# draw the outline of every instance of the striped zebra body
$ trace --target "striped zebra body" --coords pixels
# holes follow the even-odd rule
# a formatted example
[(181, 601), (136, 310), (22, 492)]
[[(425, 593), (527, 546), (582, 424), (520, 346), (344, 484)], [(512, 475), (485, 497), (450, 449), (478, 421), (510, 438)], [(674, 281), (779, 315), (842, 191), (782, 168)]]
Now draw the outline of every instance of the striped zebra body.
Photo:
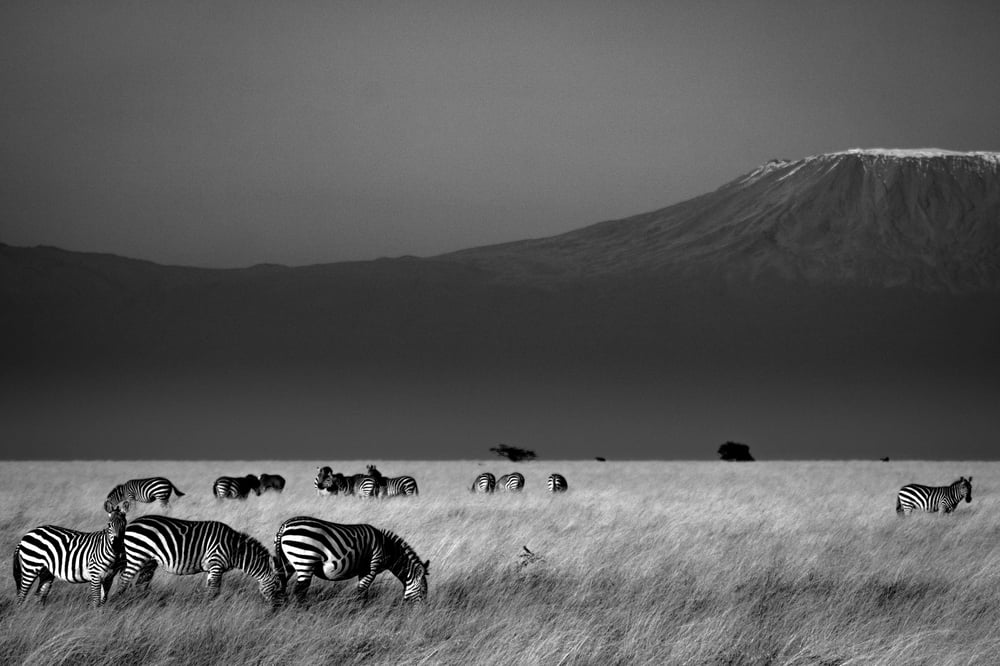
[(132, 521), (125, 531), (126, 562), (120, 580), (120, 588), (124, 590), (134, 581), (138, 587), (147, 587), (157, 567), (176, 575), (207, 574), (206, 585), (211, 595), (219, 594), (222, 574), (232, 569), (240, 569), (258, 581), (260, 592), (265, 600), (273, 604), (281, 600), (280, 581), (274, 569), (272, 556), (259, 541), (220, 522), (214, 521), (187, 521), (164, 516), (148, 515)]
[(126, 515), (116, 509), (109, 513), (106, 527), (98, 532), (88, 533), (51, 525), (38, 527), (28, 532), (21, 540), (15, 550), (13, 561), (13, 574), (19, 604), (23, 602), (34, 581), (39, 581), (36, 593), (43, 604), (50, 590), (53, 580), (57, 578), (72, 583), (90, 583), (90, 603), (94, 606), (100, 606), (105, 602), (116, 572), (116, 565), (124, 556), (123, 536), (126, 526)]
[(378, 497), (381, 490), (381, 484), (377, 478), (369, 476), (364, 476), (355, 486), (355, 494), (360, 497)]
[(314, 576), (325, 580), (340, 581), (358, 577), (358, 593), (364, 594), (377, 575), (386, 570), (392, 573), (404, 586), (403, 598), (407, 600), (424, 599), (427, 594), (427, 578), (429, 561), (421, 561), (413, 549), (401, 538), (393, 533), (367, 524), (347, 525), (333, 523), (310, 517), (296, 517), (283, 522), (275, 535), (275, 547), (283, 589), (294, 575), (295, 579), (294, 594), (299, 601), (304, 598)]
[(971, 475), (967, 480), (963, 477), (948, 486), (933, 487), (916, 484), (909, 484), (900, 489), (897, 496), (896, 512), (900, 515), (907, 515), (915, 509), (922, 511), (951, 513), (963, 498), (967, 503), (972, 501)]
[(131, 503), (136, 501), (146, 503), (158, 501), (161, 508), (167, 508), (171, 492), (180, 497), (185, 494), (176, 488), (169, 479), (161, 477), (151, 477), (153, 478), (134, 479), (118, 485), (109, 492), (104, 505), (105, 511), (110, 512), (114, 509), (120, 507), (125, 513), (129, 510)]
[(410, 476), (402, 476), (398, 477), (382, 477), (380, 488), (381, 494), (390, 497), (404, 495), (418, 495), (418, 487), (414, 478)]
[(220, 477), (213, 483), (213, 493), (216, 498), (221, 499), (245, 499), (249, 496), (250, 492), (254, 492), (258, 497), (261, 493), (260, 482), (259, 478), (251, 474), (241, 477)]
[(519, 492), (523, 490), (525, 483), (524, 477), (520, 472), (515, 472), (510, 474), (506, 474), (500, 477), (497, 482), (497, 489), (507, 492)]
[(261, 492), (265, 492), (271, 490), (281, 493), (285, 487), (286, 482), (283, 476), (264, 473), (259, 475), (260, 488)]
[(568, 484), (564, 476), (557, 473), (553, 473), (548, 478), (547, 485), (549, 493), (565, 492), (568, 488)]
[(478, 475), (474, 481), (471, 491), (475, 493), (493, 493), (496, 487), (496, 477), (491, 473), (485, 472)]

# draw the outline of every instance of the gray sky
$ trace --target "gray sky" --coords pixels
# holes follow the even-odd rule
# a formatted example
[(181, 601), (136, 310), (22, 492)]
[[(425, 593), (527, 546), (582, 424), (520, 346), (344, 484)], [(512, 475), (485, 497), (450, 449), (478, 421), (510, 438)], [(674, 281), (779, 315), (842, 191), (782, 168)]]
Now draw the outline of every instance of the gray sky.
[(0, 12), (0, 241), (16, 245), (48, 244), (200, 266), (240, 266), (267, 261), (298, 264), (410, 254), (427, 255), (476, 245), (551, 234), (653, 209), (708, 191), (773, 157), (793, 158), (854, 147), (937, 147), (958, 150), (1000, 150), (1000, 2), (893, 2), (272, 2), (191, 2), (3, 3)]

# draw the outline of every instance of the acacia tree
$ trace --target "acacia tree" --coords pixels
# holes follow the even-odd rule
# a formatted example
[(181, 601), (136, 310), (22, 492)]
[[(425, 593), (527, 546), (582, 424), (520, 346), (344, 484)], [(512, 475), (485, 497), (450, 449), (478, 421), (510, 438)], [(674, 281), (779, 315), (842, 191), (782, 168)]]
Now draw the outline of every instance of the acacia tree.
[(524, 460), (529, 460), (537, 458), (535, 452), (517, 447), (511, 446), (504, 444), (500, 444), (489, 449), (500, 457), (505, 457), (514, 462), (518, 462)]

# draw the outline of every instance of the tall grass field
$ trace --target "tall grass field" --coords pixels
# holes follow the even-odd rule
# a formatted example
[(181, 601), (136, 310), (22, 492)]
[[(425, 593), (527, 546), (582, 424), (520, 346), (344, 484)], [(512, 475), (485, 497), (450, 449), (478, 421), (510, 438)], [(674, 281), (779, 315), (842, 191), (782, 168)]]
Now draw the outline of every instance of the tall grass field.
[[(224, 575), (219, 597), (205, 597), (203, 576), (175, 576), (157, 571), (148, 592), (117, 593), (117, 580), (104, 608), (88, 607), (88, 586), (56, 581), (44, 607), (32, 596), (17, 605), (9, 558), (0, 595), (0, 662), (34, 664), (511, 664), (1000, 664), (1000, 463), (892, 462), (532, 462), (491, 461), (5, 462), (0, 465), (0, 536), (7, 559), (26, 530), (48, 523), (94, 532), (107, 523), (101, 503), (113, 485), (134, 477), (165, 475), (187, 495), (171, 501), (168, 516), (220, 520), (261, 540), (272, 552), (275, 530), (287, 518), (305, 514), (340, 523), (368, 523), (399, 533), (430, 566), (428, 602), (403, 603), (401, 584), (386, 571), (363, 599), (356, 596), (356, 580), (336, 583), (315, 579), (304, 603), (289, 603), (273, 611), (259, 596), (256, 581), (235, 570)], [(372, 462), (387, 476), (413, 475), (420, 485), (418, 497), (371, 500), (340, 496), (318, 497), (311, 484), (318, 464), (351, 473), (361, 472)], [(909, 481), (941, 486), (973, 474), (973, 499), (950, 514), (895, 515), (895, 492)], [(264, 472), (281, 474), (289, 481), (284, 493), (222, 501), (211, 496), (214, 478)], [(521, 471), (528, 481), (522, 494), (473, 495), (468, 491), (476, 474)], [(550, 472), (564, 473), (571, 487), (565, 494), (549, 496), (544, 483)], [(128, 517), (161, 512), (155, 505), (136, 504)]]

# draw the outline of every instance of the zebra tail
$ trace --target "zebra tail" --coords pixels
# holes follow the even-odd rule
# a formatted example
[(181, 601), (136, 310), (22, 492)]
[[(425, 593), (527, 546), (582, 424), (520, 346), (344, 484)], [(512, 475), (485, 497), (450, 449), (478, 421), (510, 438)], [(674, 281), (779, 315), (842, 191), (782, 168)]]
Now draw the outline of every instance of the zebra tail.
[(294, 572), (294, 570), (281, 547), (281, 539), (286, 525), (282, 524), (275, 536), (274, 542), (275, 550), (274, 562), (277, 575), (278, 575), (281, 592), (284, 594), (289, 580)]
[(177, 497), (181, 497), (185, 495), (185, 493), (181, 491), (171, 482), (171, 484), (173, 491)]
[(15, 589), (19, 594), (20, 591), (22, 576), (20, 557), (20, 543), (15, 549), (13, 559), (13, 576), (15, 584)]

